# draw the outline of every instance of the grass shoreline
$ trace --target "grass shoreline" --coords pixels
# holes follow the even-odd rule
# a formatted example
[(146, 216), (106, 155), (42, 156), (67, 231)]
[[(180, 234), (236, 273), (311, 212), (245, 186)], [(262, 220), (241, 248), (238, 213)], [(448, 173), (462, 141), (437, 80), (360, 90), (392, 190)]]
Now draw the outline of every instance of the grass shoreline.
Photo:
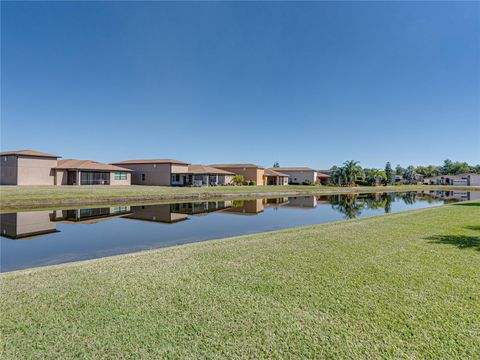
[(480, 257), (480, 202), (474, 201), (304, 227), (204, 242), (86, 261), (11, 272), (0, 275), (2, 290), (0, 294), (0, 353), (2, 358), (43, 357), (135, 357), (148, 358), (171, 357), (246, 358), (322, 357), (357, 358), (471, 358), (480, 352), (480, 269), (478, 265)]
[(400, 192), (413, 191), (448, 190), (480, 191), (480, 187), (433, 186), (429, 185), (414, 185), (371, 187), (346, 187), (324, 186), (290, 186), (245, 186), (235, 187), (231, 186), (221, 187), (188, 188), (176, 187), (134, 186), (126, 187), (122, 186), (102, 187), (98, 186), (84, 187), (27, 186), (0, 186), (0, 208), (2, 212), (10, 210), (51, 208), (55, 206), (86, 206), (94, 204), (141, 203), (160, 201), (183, 200), (191, 201), (200, 200), (235, 198), (315, 195), (328, 195), (344, 193)]

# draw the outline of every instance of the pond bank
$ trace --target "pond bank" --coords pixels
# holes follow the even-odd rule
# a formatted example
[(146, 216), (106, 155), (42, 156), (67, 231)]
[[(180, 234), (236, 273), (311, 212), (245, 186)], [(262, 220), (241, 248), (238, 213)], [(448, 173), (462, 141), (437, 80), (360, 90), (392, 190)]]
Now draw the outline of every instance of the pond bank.
[(324, 195), (344, 193), (365, 193), (390, 191), (401, 192), (405, 191), (454, 190), (479, 191), (480, 187), (433, 186), (427, 185), (410, 185), (398, 186), (364, 187), (308, 186), (242, 186), (204, 187), (171, 187), (149, 186), (86, 186), (82, 187), (68, 186), (61, 187), (51, 186), (0, 186), (0, 207), (2, 211), (13, 210), (46, 208), (56, 206), (79, 206), (97, 204), (137, 203), (171, 200), (202, 200), (227, 198), (270, 197), (304, 195)]

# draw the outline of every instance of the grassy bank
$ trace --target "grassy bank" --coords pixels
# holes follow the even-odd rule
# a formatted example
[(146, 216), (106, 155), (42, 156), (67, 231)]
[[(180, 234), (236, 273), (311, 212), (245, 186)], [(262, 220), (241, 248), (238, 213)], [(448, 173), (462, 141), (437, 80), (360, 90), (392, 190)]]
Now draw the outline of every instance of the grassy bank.
[(186, 199), (203, 199), (229, 197), (256, 196), (293, 195), (325, 194), (357, 192), (398, 191), (444, 189), (452, 190), (457, 189), (480, 190), (480, 187), (470, 187), (466, 188), (454, 187), (428, 186), (421, 185), (419, 186), (360, 187), (353, 188), (339, 187), (313, 186), (237, 186), (201, 187), (171, 187), (149, 186), (66, 186), (62, 187), (50, 186), (0, 186), (0, 204), (2, 209), (27, 208), (35, 208), (58, 205), (75, 205), (128, 202)]
[(278, 358), (282, 357), (403, 358), (475, 358), (480, 352), (480, 202), (459, 204), (289, 230), (208, 242), (84, 262), (2, 274), (0, 334), (1, 358), (158, 358), (162, 357), (185, 358)]

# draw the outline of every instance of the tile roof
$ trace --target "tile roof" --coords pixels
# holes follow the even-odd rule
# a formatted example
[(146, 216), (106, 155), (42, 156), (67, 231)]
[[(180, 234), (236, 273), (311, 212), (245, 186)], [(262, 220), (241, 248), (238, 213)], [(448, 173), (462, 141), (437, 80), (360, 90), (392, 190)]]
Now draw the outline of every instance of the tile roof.
[(16, 150), (18, 151), (2, 152), (0, 154), (1, 156), (8, 155), (23, 155), (28, 156), (45, 157), (56, 158), (60, 158), (61, 156), (50, 154), (32, 150)]
[(144, 159), (142, 160), (126, 160), (118, 162), (112, 163), (113, 165), (130, 164), (163, 164), (161, 163), (167, 164), (188, 165), (189, 163), (184, 162), (173, 159)]
[(313, 169), (308, 167), (278, 167), (280, 168), (275, 168), (276, 172), (277, 170), (280, 171), (317, 171)]
[(263, 167), (255, 164), (250, 163), (246, 163), (244, 164), (210, 164), (209, 166), (217, 168), (256, 168), (263, 169)]
[(188, 173), (195, 174), (214, 174), (229, 175), (233, 175), (235, 174), (224, 170), (208, 166), (202, 165), (189, 165), (188, 168)]
[(131, 172), (132, 170), (113, 165), (98, 162), (90, 160), (85, 160), (68, 159), (64, 160), (59, 160), (56, 169), (67, 169), (90, 170), (94, 170), (115, 171), (126, 171)]
[(280, 176), (287, 177), (290, 175), (276, 171), (277, 168), (268, 168), (266, 169), (265, 170), (265, 175), (268, 176)]

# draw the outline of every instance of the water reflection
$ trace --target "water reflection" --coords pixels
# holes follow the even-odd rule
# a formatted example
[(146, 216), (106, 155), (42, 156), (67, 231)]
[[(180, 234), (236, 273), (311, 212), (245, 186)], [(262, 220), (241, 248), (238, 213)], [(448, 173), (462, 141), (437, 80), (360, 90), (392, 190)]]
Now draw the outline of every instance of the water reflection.
[[(424, 192), (355, 194), (323, 196), (264, 198), (249, 200), (230, 200), (160, 204), (140, 206), (119, 206), (65, 210), (36, 211), (0, 214), (1, 234), (1, 271), (104, 256), (185, 243), (321, 223), (430, 206), (447, 202), (480, 199), (480, 192), (444, 191)], [(34, 240), (32, 241), (10, 241), (13, 240)]]

